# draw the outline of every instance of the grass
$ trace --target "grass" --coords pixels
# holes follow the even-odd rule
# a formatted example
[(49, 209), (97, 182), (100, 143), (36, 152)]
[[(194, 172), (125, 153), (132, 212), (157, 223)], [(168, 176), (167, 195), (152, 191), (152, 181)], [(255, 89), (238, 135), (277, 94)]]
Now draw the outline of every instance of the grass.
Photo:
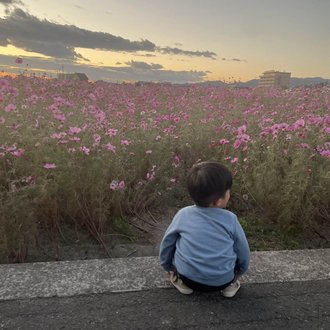
[(201, 160), (215, 160), (224, 164), (232, 171), (234, 178), (231, 208), (235, 213), (240, 214), (253, 247), (265, 249), (267, 245), (291, 248), (302, 246), (301, 234), (313, 233), (321, 239), (330, 221), (330, 173), (328, 165), (330, 154), (329, 86), (280, 90), (238, 89), (217, 87), (175, 86), (156, 84), (145, 86), (48, 80), (21, 76), (0, 80), (1, 105), (0, 126), (0, 262), (22, 262), (31, 260), (31, 252), (37, 248), (54, 251), (49, 255), (54, 255), (66, 241), (72, 242), (70, 236), (85, 237), (95, 242), (110, 254), (111, 247), (119, 238), (138, 237), (136, 225), (132, 219), (173, 207), (179, 208), (190, 203), (185, 190), (186, 173), (192, 165)]

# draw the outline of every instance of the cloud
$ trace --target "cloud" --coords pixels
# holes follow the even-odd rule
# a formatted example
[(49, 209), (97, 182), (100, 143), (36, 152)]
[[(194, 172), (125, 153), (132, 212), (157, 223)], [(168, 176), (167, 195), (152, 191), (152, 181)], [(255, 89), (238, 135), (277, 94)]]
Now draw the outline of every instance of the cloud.
[[(111, 82), (134, 81), (149, 81), (160, 82), (183, 83), (189, 83), (202, 82), (207, 73), (204, 71), (181, 71), (165, 70), (158, 64), (150, 64), (142, 62), (131, 61), (126, 63), (126, 66), (115, 66), (111, 67), (107, 66), (97, 66), (90, 64), (82, 64), (74, 63), (70, 60), (38, 57), (31, 57), (21, 56), (23, 63), (19, 67), (15, 62), (16, 56), (0, 55), (0, 63), (2, 63), (0, 70), (17, 73), (27, 67), (29, 68), (29, 72), (41, 73), (46, 72), (50, 73), (54, 76), (63, 67), (65, 72), (80, 72), (84, 73), (92, 80), (102, 80)], [(148, 64), (143, 69), (142, 66), (144, 65), (140, 63)]]
[(150, 70), (158, 70), (163, 68), (163, 66), (159, 64), (153, 64), (155, 63), (149, 64), (145, 62), (135, 61), (131, 61), (124, 63), (130, 66), (130, 67), (135, 69)]
[(154, 43), (150, 42), (149, 40), (133, 41), (107, 33), (99, 32), (95, 32), (79, 28), (73, 25), (62, 25), (51, 22), (45, 19), (41, 20), (18, 8), (14, 8), (16, 9), (3, 19), (0, 19), (0, 39), (3, 44), (11, 45), (31, 52), (35, 52), (49, 56), (73, 59), (79, 58), (79, 54), (74, 51), (76, 47), (114, 51), (123, 51), (127, 52), (144, 51), (155, 51), (156, 47)]
[(159, 51), (164, 54), (184, 55), (189, 56), (194, 56), (205, 57), (213, 59), (216, 59), (217, 54), (213, 52), (207, 51), (188, 51), (177, 48), (163, 47), (165, 48), (158, 48)]
[(0, 0), (0, 4), (4, 4), (2, 5), (6, 6), (18, 4), (22, 4), (23, 3), (19, 0)]
[(244, 60), (236, 58), (228, 59), (226, 58), (222, 58), (222, 61), (227, 61), (242, 62), (246, 62), (248, 61)]
[[(152, 56), (150, 53), (159, 52), (163, 54), (167, 54), (204, 57), (215, 59), (217, 55), (213, 52), (207, 51), (195, 51), (183, 50), (179, 48), (163, 47), (158, 47), (152, 42), (146, 39), (142, 39), (139, 41), (133, 41), (108, 33), (91, 31), (67, 24), (63, 25), (55, 22), (51, 22), (45, 19), (42, 20), (26, 12), (19, 8), (15, 8), (12, 12), (9, 12), (5, 18), (0, 18), (0, 42), (2, 46), (11, 45), (32, 52), (36, 52), (47, 56), (63, 58), (75, 60), (82, 56), (75, 51), (75, 48), (82, 48), (121, 52), (135, 52), (144, 51), (149, 53), (149, 57)], [(18, 3), (18, 0), (7, 0), (8, 3)], [(5, 0), (0, 0), (3, 4)]]
[(134, 56), (145, 57), (157, 57), (155, 56), (157, 55), (148, 53), (144, 54), (140, 54), (136, 53), (135, 55), (134, 53)]

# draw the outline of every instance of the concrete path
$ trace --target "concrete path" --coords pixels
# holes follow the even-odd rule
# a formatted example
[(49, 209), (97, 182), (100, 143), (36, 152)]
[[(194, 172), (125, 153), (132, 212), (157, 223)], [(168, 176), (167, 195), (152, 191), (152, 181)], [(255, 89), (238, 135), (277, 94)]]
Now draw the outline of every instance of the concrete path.
[(8, 265), (0, 265), (0, 328), (9, 329), (238, 329), (330, 329), (330, 249), (317, 250), (257, 252), (252, 253), (250, 272), (244, 277), (244, 284), (234, 299), (225, 299), (217, 293), (204, 294), (196, 293), (190, 296), (183, 296), (174, 289), (163, 289), (170, 286), (158, 264), (158, 257), (148, 257), (43, 263)]

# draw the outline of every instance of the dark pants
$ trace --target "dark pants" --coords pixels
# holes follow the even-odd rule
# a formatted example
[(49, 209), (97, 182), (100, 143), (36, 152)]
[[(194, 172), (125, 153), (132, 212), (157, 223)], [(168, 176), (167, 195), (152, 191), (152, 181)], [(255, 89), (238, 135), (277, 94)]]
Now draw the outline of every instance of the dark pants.
[(211, 286), (196, 282), (178, 273), (177, 274), (178, 276), (183, 282), (185, 284), (190, 288), (193, 290), (198, 291), (205, 292), (220, 291), (224, 289), (234, 282), (236, 279), (236, 277), (231, 281), (230, 282), (220, 286)]

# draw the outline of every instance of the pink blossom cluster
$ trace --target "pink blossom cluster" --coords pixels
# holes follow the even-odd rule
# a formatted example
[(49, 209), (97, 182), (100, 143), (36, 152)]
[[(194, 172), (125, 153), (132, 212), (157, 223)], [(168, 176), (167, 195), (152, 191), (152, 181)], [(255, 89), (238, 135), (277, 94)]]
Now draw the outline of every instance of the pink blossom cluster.
[(175, 171), (200, 158), (215, 158), (233, 165), (239, 166), (253, 162), (249, 155), (253, 147), (262, 146), (266, 149), (275, 146), (280, 146), (280, 154), (288, 157), (294, 157), (296, 153), (303, 154), (306, 159), (321, 162), (329, 157), (330, 149), (330, 90), (328, 86), (308, 88), (298, 88), (286, 91), (278, 90), (261, 91), (257, 89), (229, 89), (221, 87), (177, 86), (166, 84), (152, 84), (147, 86), (130, 84), (110, 84), (99, 82), (86, 83), (27, 77), (0, 79), (0, 135), (1, 139), (0, 158), (15, 157), (17, 161), (26, 161), (27, 168), (35, 167), (47, 169), (63, 168), (63, 166), (83, 166), (82, 162), (87, 159), (104, 160), (105, 165), (109, 162), (121, 168), (129, 167), (133, 171), (138, 167), (137, 163), (146, 162), (142, 170), (136, 170), (140, 177), (136, 178), (137, 182), (153, 181), (157, 175), (162, 175), (162, 166), (167, 160), (171, 169), (166, 169), (170, 178), (176, 178)]

